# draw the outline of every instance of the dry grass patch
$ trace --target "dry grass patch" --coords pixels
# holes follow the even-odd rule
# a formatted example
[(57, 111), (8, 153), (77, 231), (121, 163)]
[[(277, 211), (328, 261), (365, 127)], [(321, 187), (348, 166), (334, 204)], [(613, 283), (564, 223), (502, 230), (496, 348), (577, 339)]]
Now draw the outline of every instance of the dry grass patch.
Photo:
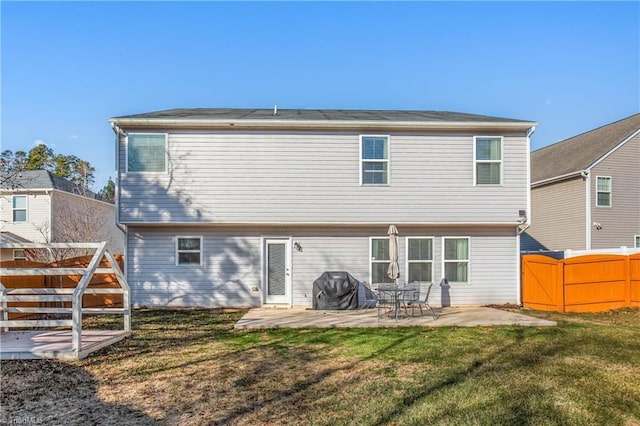
[(242, 313), (188, 310), (182, 311), (136, 311), (133, 336), (80, 362), (20, 361), (2, 363), (2, 393), (3, 421), (10, 422), (33, 416), (44, 424), (225, 424), (249, 425), (262, 424), (362, 425), (403, 424), (629, 424), (640, 420), (640, 322), (637, 311), (628, 310), (606, 315), (567, 315), (532, 312), (561, 322), (558, 327), (536, 328), (515, 327), (354, 329), (272, 330), (234, 333), (232, 326)]

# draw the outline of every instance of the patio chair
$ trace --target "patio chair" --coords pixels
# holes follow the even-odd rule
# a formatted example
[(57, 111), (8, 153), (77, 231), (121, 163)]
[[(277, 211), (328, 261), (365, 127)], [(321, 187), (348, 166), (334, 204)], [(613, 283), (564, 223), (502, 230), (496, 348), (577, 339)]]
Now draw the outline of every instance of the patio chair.
[(359, 282), (358, 292), (359, 308), (361, 311), (366, 309), (373, 308), (377, 307), (378, 300), (378, 296), (374, 290), (372, 290), (367, 282)]
[(395, 311), (395, 307), (396, 301), (392, 293), (384, 291), (380, 291), (377, 296), (378, 298), (376, 306), (378, 310), (378, 319), (382, 318), (383, 315), (387, 315), (394, 311)]
[(407, 306), (411, 307), (413, 316), (413, 311), (417, 306), (420, 310), (420, 315), (423, 316), (423, 307), (429, 310), (434, 320), (439, 319), (436, 313), (433, 309), (429, 304), (428, 301), (430, 294), (431, 289), (433, 285), (433, 282), (427, 286), (427, 289), (422, 298), (419, 297), (414, 300), (407, 302)]
[(419, 301), (420, 289), (420, 282), (410, 282), (412, 283), (405, 282), (403, 287), (407, 288), (416, 289), (414, 290), (406, 290), (401, 293), (401, 297), (400, 302), (401, 306), (405, 311), (408, 316), (408, 308), (411, 307), (414, 303)]

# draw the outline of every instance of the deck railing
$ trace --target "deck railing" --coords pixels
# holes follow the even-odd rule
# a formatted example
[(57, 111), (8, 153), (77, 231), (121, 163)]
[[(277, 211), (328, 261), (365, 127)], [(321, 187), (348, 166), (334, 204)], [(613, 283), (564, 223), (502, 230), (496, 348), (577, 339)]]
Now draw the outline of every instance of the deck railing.
[[(106, 242), (94, 243), (0, 243), (0, 248), (19, 249), (95, 249), (94, 255), (86, 268), (79, 267), (69, 268), (65, 267), (53, 268), (22, 267), (2, 268), (0, 272), (0, 297), (2, 316), (0, 327), (5, 331), (16, 328), (70, 327), (72, 331), (72, 343), (73, 351), (79, 354), (82, 348), (82, 314), (122, 314), (124, 318), (123, 330), (129, 333), (131, 329), (130, 289), (125, 277), (113, 255), (106, 250)], [(81, 279), (75, 288), (7, 288), (2, 283), (2, 277), (21, 276), (65, 276), (68, 275), (80, 275)], [(83, 308), (83, 298), (84, 294), (123, 294), (123, 308), (106, 307), (100, 308)], [(95, 274), (114, 274), (121, 288), (87, 288)], [(29, 319), (9, 320), (9, 313), (48, 314), (71, 314), (71, 319)], [(62, 302), (71, 303), (71, 307), (54, 307), (44, 306), (32, 307), (8, 306), (9, 303), (15, 304), (15, 302)], [(104, 257), (111, 267), (105, 268), (98, 267)]]

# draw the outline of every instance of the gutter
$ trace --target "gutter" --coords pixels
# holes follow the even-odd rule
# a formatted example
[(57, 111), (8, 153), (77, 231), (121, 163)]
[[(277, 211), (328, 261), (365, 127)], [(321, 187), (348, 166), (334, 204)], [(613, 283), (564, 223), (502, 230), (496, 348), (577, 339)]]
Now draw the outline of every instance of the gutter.
[(119, 194), (120, 190), (119, 185), (120, 179), (119, 156), (119, 147), (120, 135), (125, 133), (111, 120), (109, 120), (111, 127), (114, 132), (115, 136), (115, 157), (116, 175), (115, 202), (115, 221), (116, 227), (122, 231), (125, 235), (125, 260), (126, 258), (126, 253), (127, 241), (126, 243), (127, 230), (126, 225), (122, 225), (120, 222), (119, 207)]
[(532, 188), (560, 181), (569, 179), (571, 178), (580, 176), (585, 177), (584, 172), (585, 174), (586, 170), (575, 171), (570, 173), (541, 180), (532, 183), (531, 186)]
[(227, 120), (195, 119), (113, 118), (109, 120), (113, 127), (141, 127), (149, 128), (168, 127), (176, 129), (192, 128), (223, 129), (285, 129), (332, 130), (353, 129), (388, 130), (392, 129), (403, 130), (471, 130), (475, 129), (484, 130), (506, 129), (511, 130), (525, 130), (529, 135), (538, 123), (532, 122), (453, 122), (437, 121), (433, 122), (405, 121), (351, 121), (341, 120), (329, 121), (307, 120), (280, 120), (276, 119), (264, 120)]

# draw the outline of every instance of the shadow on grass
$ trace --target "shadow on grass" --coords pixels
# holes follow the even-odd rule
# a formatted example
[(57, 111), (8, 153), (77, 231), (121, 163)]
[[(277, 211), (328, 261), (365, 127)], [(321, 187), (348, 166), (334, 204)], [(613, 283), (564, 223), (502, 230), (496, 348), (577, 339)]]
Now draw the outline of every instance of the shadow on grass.
[[(203, 398), (207, 403), (193, 416), (204, 416), (212, 424), (255, 423), (297, 423), (320, 424), (343, 423), (378, 425), (399, 423), (476, 423), (526, 424), (621, 423), (621, 412), (640, 418), (636, 403), (638, 391), (622, 392), (612, 384), (605, 367), (622, 363), (638, 366), (640, 349), (638, 330), (627, 327), (620, 329), (584, 323), (566, 323), (562, 326), (542, 329), (517, 327), (428, 329), (413, 327), (394, 329), (287, 329), (234, 332), (231, 327), (241, 314), (217, 314), (210, 311), (158, 312), (148, 311), (134, 316), (134, 329), (139, 328), (140, 336), (106, 349), (104, 355), (96, 364), (107, 364), (122, 350), (128, 357), (137, 357), (145, 361), (117, 374), (143, 383), (146, 376), (160, 377), (163, 387), (176, 387), (181, 390), (166, 397), (179, 400), (162, 409), (175, 412)], [(359, 414), (355, 419), (337, 409), (330, 413), (333, 402), (352, 399)], [(570, 407), (557, 405), (559, 394)], [(465, 399), (469, 393), (478, 393), (476, 399)], [(160, 350), (168, 353), (154, 359)], [(403, 375), (407, 366), (412, 375)]]
[(0, 415), (0, 424), (86, 425), (91, 424), (134, 424), (139, 425), (156, 424), (157, 421), (126, 405), (115, 405), (104, 402), (97, 395), (97, 383), (94, 377), (83, 368), (70, 363), (47, 360), (30, 360), (26, 361), (2, 361), (2, 386), (0, 400), (2, 411)]

